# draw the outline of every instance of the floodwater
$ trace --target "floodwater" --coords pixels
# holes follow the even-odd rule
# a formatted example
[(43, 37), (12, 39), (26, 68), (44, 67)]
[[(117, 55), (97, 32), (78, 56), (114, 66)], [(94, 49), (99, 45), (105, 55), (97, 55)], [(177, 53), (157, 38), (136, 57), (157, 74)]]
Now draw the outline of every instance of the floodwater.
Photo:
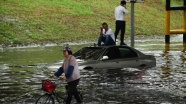
[[(164, 38), (152, 38), (144, 39), (146, 38), (136, 39), (135, 44), (135, 48), (147, 54), (151, 54), (155, 56), (157, 61), (157, 66), (153, 68), (145, 69), (135, 69), (131, 68), (115, 69), (107, 69), (81, 70), (81, 76), (82, 76), (79, 87), (83, 93), (84, 99), (84, 104), (186, 104), (186, 53), (183, 49), (182, 40), (182, 35), (171, 36), (170, 50), (165, 49)], [(61, 45), (47, 44), (49, 45), (33, 45), (25, 47), (20, 47), (0, 48), (0, 104), (34, 104), (35, 100), (42, 94), (44, 93), (41, 89), (41, 80), (46, 79), (52, 70), (46, 68), (47, 65), (51, 65), (56, 62), (63, 59), (63, 55), (60, 50), (62, 49)], [(89, 45), (93, 43), (79, 44), (70, 44), (73, 50), (75, 51), (83, 47)], [(127, 40), (126, 43), (130, 45), (130, 40)]]

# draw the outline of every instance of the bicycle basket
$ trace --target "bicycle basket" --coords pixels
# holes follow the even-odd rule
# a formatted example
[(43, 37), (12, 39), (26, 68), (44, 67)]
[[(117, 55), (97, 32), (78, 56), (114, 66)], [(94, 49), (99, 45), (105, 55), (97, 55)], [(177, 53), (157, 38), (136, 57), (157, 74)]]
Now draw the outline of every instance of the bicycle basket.
[(55, 90), (56, 86), (56, 85), (49, 80), (43, 80), (42, 83), (42, 89), (47, 92), (51, 92)]

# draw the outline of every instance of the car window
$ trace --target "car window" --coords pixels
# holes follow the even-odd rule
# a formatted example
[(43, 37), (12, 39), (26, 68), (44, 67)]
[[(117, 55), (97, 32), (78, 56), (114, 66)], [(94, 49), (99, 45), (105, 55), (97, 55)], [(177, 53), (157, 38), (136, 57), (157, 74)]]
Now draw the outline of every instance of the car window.
[(138, 57), (137, 53), (134, 51), (126, 47), (119, 47), (119, 51), (120, 51), (121, 58), (127, 58)]
[(108, 56), (109, 61), (111, 59), (115, 59), (120, 58), (120, 53), (118, 47), (112, 47), (108, 48), (104, 55), (104, 56)]
[(91, 59), (95, 60), (101, 56), (99, 55), (103, 52), (103, 48), (95, 47), (87, 47), (80, 49), (80, 50), (73, 54), (77, 59)]

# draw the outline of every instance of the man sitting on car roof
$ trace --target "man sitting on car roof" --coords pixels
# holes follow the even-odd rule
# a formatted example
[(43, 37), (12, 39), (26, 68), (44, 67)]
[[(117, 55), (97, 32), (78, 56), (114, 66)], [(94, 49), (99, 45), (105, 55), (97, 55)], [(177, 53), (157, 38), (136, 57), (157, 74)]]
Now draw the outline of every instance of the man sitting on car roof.
[(113, 45), (115, 45), (115, 37), (114, 33), (111, 28), (108, 27), (107, 23), (104, 22), (102, 25), (101, 29), (100, 27), (101, 30), (100, 35), (98, 39), (98, 46), (101, 46), (102, 41), (104, 44), (104, 46)]

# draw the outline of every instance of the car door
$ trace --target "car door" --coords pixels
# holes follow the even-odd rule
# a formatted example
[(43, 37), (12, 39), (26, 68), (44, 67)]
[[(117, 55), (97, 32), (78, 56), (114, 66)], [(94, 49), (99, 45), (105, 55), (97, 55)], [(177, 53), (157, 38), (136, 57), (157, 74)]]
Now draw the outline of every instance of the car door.
[(119, 68), (121, 67), (117, 65), (119, 64), (118, 61), (115, 61), (120, 58), (120, 54), (118, 48), (116, 47), (109, 47), (102, 56), (103, 58), (105, 56), (109, 58), (105, 59), (102, 59), (102, 57), (100, 61), (99, 59), (99, 62), (96, 66), (99, 68), (111, 69), (115, 68)]
[(102, 56), (108, 56), (108, 59), (100, 61), (99, 63), (99, 67), (102, 68), (112, 68), (110, 69), (117, 68), (132, 67), (139, 67), (140, 63), (140, 61), (136, 52), (127, 47), (119, 46), (117, 47), (112, 47), (108, 48), (104, 55)]
[(122, 46), (118, 47), (120, 54), (120, 58), (115, 61), (118, 63), (118, 66), (125, 67), (139, 67), (140, 63), (140, 61), (138, 57), (137, 53), (128, 47), (127, 47)]

